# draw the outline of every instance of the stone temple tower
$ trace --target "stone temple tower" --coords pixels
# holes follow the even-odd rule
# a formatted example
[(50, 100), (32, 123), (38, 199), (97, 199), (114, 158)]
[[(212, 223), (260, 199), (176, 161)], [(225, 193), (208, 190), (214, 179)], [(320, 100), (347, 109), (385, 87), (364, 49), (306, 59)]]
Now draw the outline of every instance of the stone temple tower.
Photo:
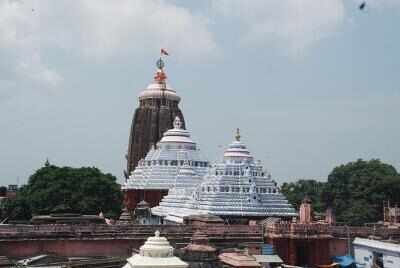
[(182, 128), (185, 129), (185, 123), (183, 115), (178, 106), (180, 98), (172, 88), (166, 83), (167, 77), (164, 68), (164, 62), (161, 57), (157, 62), (157, 69), (153, 82), (139, 94), (139, 106), (135, 111), (132, 122), (130, 133), (128, 150), (126, 155), (127, 163), (127, 168), (125, 172), (124, 171), (126, 180), (137, 165), (139, 160), (144, 158), (149, 149), (159, 141), (165, 131), (172, 128), (174, 119), (178, 116), (182, 123)]

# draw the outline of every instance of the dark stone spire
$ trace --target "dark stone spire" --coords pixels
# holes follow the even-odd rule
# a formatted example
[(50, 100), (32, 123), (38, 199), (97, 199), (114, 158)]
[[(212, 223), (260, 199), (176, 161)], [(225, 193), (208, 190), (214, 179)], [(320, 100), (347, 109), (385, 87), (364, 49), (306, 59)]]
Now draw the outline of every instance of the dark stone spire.
[(181, 119), (183, 128), (185, 129), (185, 123), (183, 115), (178, 106), (180, 98), (176, 93), (166, 82), (167, 77), (164, 71), (164, 61), (160, 58), (157, 62), (157, 71), (155, 75), (154, 80), (148, 87), (139, 94), (139, 106), (135, 111), (132, 122), (129, 141), (128, 151), (126, 156), (127, 160), (127, 169), (125, 173), (126, 178), (135, 169), (140, 159), (144, 158), (149, 149), (160, 140), (165, 131), (172, 128), (174, 119), (177, 115)]

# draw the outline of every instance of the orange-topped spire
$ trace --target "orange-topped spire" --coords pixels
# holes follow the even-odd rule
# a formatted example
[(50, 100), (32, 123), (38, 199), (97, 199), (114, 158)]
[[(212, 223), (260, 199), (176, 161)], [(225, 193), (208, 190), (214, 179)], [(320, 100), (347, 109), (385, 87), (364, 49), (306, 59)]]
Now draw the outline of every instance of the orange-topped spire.
[(159, 60), (157, 60), (156, 65), (158, 69), (154, 77), (155, 81), (157, 81), (159, 83), (165, 83), (165, 81), (167, 78), (167, 77), (163, 69), (165, 65), (164, 62), (160, 56)]

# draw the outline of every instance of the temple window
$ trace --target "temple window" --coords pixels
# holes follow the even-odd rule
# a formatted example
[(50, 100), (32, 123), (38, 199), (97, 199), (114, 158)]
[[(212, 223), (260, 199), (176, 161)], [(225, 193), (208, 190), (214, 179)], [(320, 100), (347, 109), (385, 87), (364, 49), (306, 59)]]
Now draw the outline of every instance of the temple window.
[(164, 165), (168, 166), (168, 160), (165, 160), (164, 163)]
[(211, 190), (209, 186), (207, 188), (207, 192), (210, 192)]
[(152, 164), (155, 165), (156, 165), (156, 160), (153, 160)]
[(276, 193), (276, 189), (273, 189), (273, 193)]
[(213, 187), (213, 192), (218, 192), (217, 189), (217, 187)]
[(159, 160), (158, 163), (159, 165), (163, 165), (163, 161), (161, 160)]

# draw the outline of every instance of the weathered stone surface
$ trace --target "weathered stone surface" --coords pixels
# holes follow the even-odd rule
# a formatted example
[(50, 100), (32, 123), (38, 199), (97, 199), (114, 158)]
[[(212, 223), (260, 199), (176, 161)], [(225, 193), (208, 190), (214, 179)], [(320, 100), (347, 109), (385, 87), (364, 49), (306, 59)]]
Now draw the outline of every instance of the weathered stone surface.
[(181, 119), (184, 129), (185, 125), (183, 114), (177, 105), (166, 106), (162, 106), (156, 102), (156, 104), (152, 106), (146, 106), (143, 104), (136, 109), (132, 122), (129, 143), (127, 158), (127, 170), (128, 174), (135, 169), (139, 160), (144, 157), (153, 144), (156, 144), (160, 139), (165, 131), (172, 128), (175, 117), (177, 116)]

